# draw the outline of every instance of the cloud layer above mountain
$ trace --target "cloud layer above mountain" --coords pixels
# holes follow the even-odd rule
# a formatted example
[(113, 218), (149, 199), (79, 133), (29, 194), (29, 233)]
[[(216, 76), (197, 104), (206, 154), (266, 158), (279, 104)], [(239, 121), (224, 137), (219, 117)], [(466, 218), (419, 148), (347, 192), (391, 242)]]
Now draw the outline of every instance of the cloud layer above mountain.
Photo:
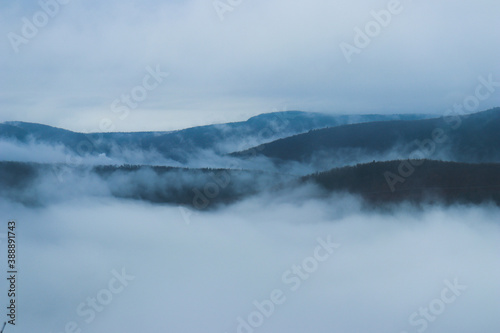
[[(241, 120), (262, 112), (290, 109), (344, 113), (376, 112), (381, 113), (431, 112), (440, 114), (474, 92), (478, 76), (491, 74), (500, 81), (497, 59), (500, 55), (500, 45), (491, 42), (500, 29), (496, 14), (500, 9), (498, 1), (462, 2), (450, 1), (432, 2), (403, 0), (399, 2), (400, 13), (391, 16), (389, 23), (380, 24), (378, 33), (374, 14), (387, 9), (393, 1), (325, 1), (293, 2), (281, 0), (245, 1), (191, 1), (58, 1), (65, 4), (48, 11), (54, 15), (45, 22), (38, 2), (25, 0), (0, 4), (0, 35), (5, 37), (0, 45), (2, 81), (0, 103), (0, 121), (11, 120), (34, 121), (82, 131), (96, 131), (104, 119), (111, 119), (116, 130), (168, 130), (203, 124)], [(359, 47), (348, 64), (340, 47), (342, 43), (356, 44), (356, 40), (367, 47)], [(374, 28), (369, 42), (357, 36), (356, 28), (366, 31)], [(500, 104), (498, 94), (483, 102), (482, 109)], [(13, 49), (11, 32), (27, 40)], [(31, 33), (22, 18), (41, 26)], [(213, 4), (226, 5), (222, 20)], [(138, 97), (126, 103), (124, 94)], [(161, 74), (150, 77), (158, 68)], [(57, 0), (43, 0), (52, 4)]]

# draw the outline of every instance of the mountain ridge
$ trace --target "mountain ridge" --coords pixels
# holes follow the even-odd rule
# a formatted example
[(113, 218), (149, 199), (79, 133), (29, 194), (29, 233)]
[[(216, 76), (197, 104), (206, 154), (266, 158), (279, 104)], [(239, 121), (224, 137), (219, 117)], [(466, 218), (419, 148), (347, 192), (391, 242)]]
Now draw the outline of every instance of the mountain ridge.
[[(405, 149), (400, 149), (401, 154), (409, 155), (413, 151), (409, 146), (414, 142), (432, 139), (434, 130), (441, 129), (448, 138), (447, 146), (451, 145), (452, 151), (455, 155), (464, 154), (459, 161), (466, 162), (468, 158), (475, 158), (484, 162), (500, 160), (500, 132), (496, 129), (500, 128), (500, 107), (476, 113), (452, 117), (444, 117), (415, 120), (394, 120), (366, 123), (348, 124), (340, 126), (318, 129), (284, 138), (243, 151), (232, 153), (234, 157), (262, 156), (276, 160), (306, 162), (310, 162), (312, 157), (320, 151), (333, 153), (337, 150), (364, 149), (364, 153), (381, 154), (399, 146), (407, 146)], [(457, 128), (453, 128), (452, 122), (456, 122)]]
[(63, 145), (65, 149), (81, 156), (102, 154), (111, 155), (118, 155), (125, 150), (156, 151), (165, 157), (183, 163), (187, 161), (187, 156), (201, 150), (211, 150), (217, 154), (225, 154), (243, 147), (250, 147), (279, 138), (321, 127), (341, 125), (347, 122), (372, 121), (380, 121), (385, 119), (416, 118), (425, 118), (431, 116), (426, 114), (394, 115), (332, 115), (299, 111), (285, 111), (258, 115), (241, 122), (200, 126), (174, 131), (164, 132), (160, 131), (148, 132), (113, 132), (79, 133), (47, 125), (17, 121), (0, 123), (0, 138), (26, 144), (31, 137), (37, 143), (53, 145)]

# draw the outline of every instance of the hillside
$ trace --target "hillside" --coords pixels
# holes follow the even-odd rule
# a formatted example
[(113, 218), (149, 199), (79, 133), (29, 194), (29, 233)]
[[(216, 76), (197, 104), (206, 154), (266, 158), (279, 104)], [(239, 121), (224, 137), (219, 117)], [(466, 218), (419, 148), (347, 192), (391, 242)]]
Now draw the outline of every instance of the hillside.
[[(310, 163), (317, 159), (326, 158), (333, 156), (345, 159), (349, 162), (358, 162), (355, 157), (348, 161), (351, 155), (365, 155), (377, 160), (384, 159), (384, 155), (394, 152), (407, 159), (412, 152), (419, 150), (424, 153), (419, 153), (419, 158), (445, 159), (463, 162), (500, 162), (500, 107), (490, 110), (459, 117), (444, 117), (431, 119), (411, 120), (400, 120), (364, 123), (347, 125), (331, 128), (319, 129), (274, 141), (248, 150), (231, 154), (237, 157), (264, 156), (277, 160)], [(434, 142), (422, 148), (422, 143), (428, 143), (430, 141)]]
[[(414, 166), (407, 161), (376, 162), (340, 168), (299, 178), (286, 175), (254, 171), (221, 169), (195, 169), (147, 166), (103, 166), (70, 168), (64, 165), (8, 162), (0, 162), (0, 196), (31, 206), (42, 206), (52, 202), (85, 196), (105, 197), (110, 195), (116, 198), (128, 199), (163, 204), (184, 205), (196, 210), (208, 209), (237, 202), (249, 196), (269, 191), (274, 196), (292, 192), (300, 185), (311, 183), (316, 184), (327, 193), (346, 192), (363, 197), (370, 205), (390, 204), (403, 202), (420, 203), (432, 202), (448, 204), (459, 203), (479, 204), (493, 202), (500, 206), (500, 164), (472, 164), (426, 160), (413, 161)], [(58, 188), (64, 195), (60, 196), (53, 188)]]
[(196, 169), (141, 165), (105, 166), (96, 166), (90, 167), (84, 166), (72, 167), (61, 164), (48, 164), (13, 162), (0, 162), (0, 196), (10, 200), (30, 206), (43, 206), (54, 202), (87, 196), (102, 197), (112, 196), (116, 198), (129, 199), (161, 204), (172, 204), (189, 206), (193, 209), (209, 209), (225, 204), (233, 203), (245, 197), (289, 182), (294, 177), (256, 171), (221, 169)]
[(302, 182), (312, 182), (331, 192), (347, 192), (361, 196), (369, 202), (376, 204), (406, 202), (420, 203), (427, 202), (436, 202), (449, 204), (456, 203), (471, 203), (476, 204), (488, 202), (493, 202), (500, 206), (500, 164), (473, 164), (427, 160), (416, 160), (411, 163), (407, 161), (399, 161), (377, 162), (336, 169), (303, 177)]
[(150, 151), (158, 152), (163, 156), (185, 164), (188, 157), (201, 150), (209, 150), (217, 154), (222, 154), (247, 148), (288, 136), (319, 128), (336, 126), (353, 123), (397, 119), (417, 119), (428, 118), (428, 115), (331, 115), (293, 111), (286, 111), (259, 115), (251, 118), (246, 121), (195, 127), (176, 131), (166, 132), (96, 133), (87, 134), (74, 132), (40, 124), (21, 122), (8, 122), (0, 124), (0, 139), (8, 140), (24, 144), (31, 140), (35, 142), (50, 145), (61, 145), (69, 151), (82, 156), (87, 154), (94, 155), (104, 154), (108, 156), (126, 159), (126, 151), (139, 151), (143, 153)]

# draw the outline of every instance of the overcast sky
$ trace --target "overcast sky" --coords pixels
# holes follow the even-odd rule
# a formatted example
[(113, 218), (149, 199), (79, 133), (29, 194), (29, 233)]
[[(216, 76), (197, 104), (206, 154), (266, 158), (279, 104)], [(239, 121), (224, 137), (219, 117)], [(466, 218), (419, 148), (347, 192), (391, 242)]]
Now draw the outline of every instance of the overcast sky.
[[(38, 1), (21, 0), (0, 3), (0, 121), (19, 120), (43, 123), (80, 131), (98, 131), (102, 119), (109, 119), (115, 131), (144, 130), (167, 130), (196, 125), (242, 120), (254, 115), (279, 110), (298, 110), (334, 113), (401, 113), (420, 112), (442, 114), (449, 108), (475, 92), (479, 75), (500, 81), (499, 2), (494, 0), (474, 1), (458, 1), (401, 0), (397, 7), (387, 0), (324, 0), (302, 1), (278, 0), (190, 0), (182, 1), (136, 0), (58, 0), (68, 4), (46, 5), (45, 14)], [(372, 29), (369, 44), (346, 57), (340, 46), (349, 44), (355, 47), (355, 27)], [(370, 23), (374, 19), (371, 12), (389, 8), (394, 12), (383, 25)], [(500, 94), (496, 93), (478, 105), (478, 111), (500, 105)], [(158, 82), (146, 76), (153, 70), (162, 71)], [(135, 96), (127, 104), (121, 97), (133, 92)]]

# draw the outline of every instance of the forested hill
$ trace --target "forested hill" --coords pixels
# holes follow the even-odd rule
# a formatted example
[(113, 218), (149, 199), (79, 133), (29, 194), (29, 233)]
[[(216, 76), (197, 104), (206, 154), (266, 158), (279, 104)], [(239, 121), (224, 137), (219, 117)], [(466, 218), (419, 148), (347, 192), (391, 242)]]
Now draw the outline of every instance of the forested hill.
[(293, 192), (297, 185), (308, 183), (316, 184), (324, 190), (312, 195), (336, 192), (348, 192), (363, 197), (370, 204), (389, 204), (403, 202), (421, 203), (432, 202), (449, 204), (456, 203), (466, 203), (477, 204), (492, 202), (500, 205), (500, 164), (471, 164), (425, 160), (405, 161), (376, 162), (334, 169), (326, 172), (314, 174), (300, 178), (292, 176), (266, 172), (224, 169), (196, 169), (144, 166), (102, 166), (70, 168), (64, 165), (59, 165), (13, 162), (0, 162), (0, 196), (28, 205), (44, 205), (52, 202), (85, 196), (102, 197), (106, 196), (165, 204), (187, 205), (194, 209), (214, 208), (222, 204), (231, 204), (249, 196), (265, 192), (280, 194)]
[(373, 203), (393, 203), (405, 201), (421, 203), (434, 201), (448, 204), (455, 203), (484, 203), (490, 201), (500, 205), (500, 164), (472, 164), (426, 160), (409, 161), (400, 161), (376, 162), (340, 168), (303, 177), (302, 181), (315, 183), (329, 191), (345, 191), (359, 195)]
[[(104, 154), (114, 157), (119, 157), (129, 163), (139, 163), (135, 161), (131, 161), (121, 155), (125, 151), (155, 151), (164, 156), (185, 163), (187, 155), (203, 150), (211, 150), (216, 153), (222, 154), (243, 149), (288, 136), (309, 131), (313, 129), (363, 122), (372, 122), (399, 119), (409, 120), (430, 118), (430, 115), (422, 114), (396, 115), (335, 115), (294, 111), (285, 111), (258, 115), (245, 121), (193, 127), (175, 131), (121, 133), (117, 132), (103, 133), (80, 133), (40, 124), (15, 121), (0, 123), (0, 139), (25, 144), (32, 141), (36, 143), (63, 147), (68, 151), (81, 155), (95, 155)], [(4, 160), (0, 151), (0, 160)]]
[(315, 158), (333, 156), (347, 156), (354, 150), (358, 155), (379, 156), (394, 151), (407, 156), (416, 149), (430, 149), (418, 144), (433, 141), (431, 153), (423, 157), (431, 159), (445, 159), (462, 162), (500, 162), (500, 107), (490, 110), (468, 115), (452, 115), (440, 118), (417, 120), (406, 120), (363, 123), (315, 130), (278, 140), (244, 151), (233, 154), (233, 156), (246, 157), (257, 155), (262, 155), (276, 160), (310, 162)]

